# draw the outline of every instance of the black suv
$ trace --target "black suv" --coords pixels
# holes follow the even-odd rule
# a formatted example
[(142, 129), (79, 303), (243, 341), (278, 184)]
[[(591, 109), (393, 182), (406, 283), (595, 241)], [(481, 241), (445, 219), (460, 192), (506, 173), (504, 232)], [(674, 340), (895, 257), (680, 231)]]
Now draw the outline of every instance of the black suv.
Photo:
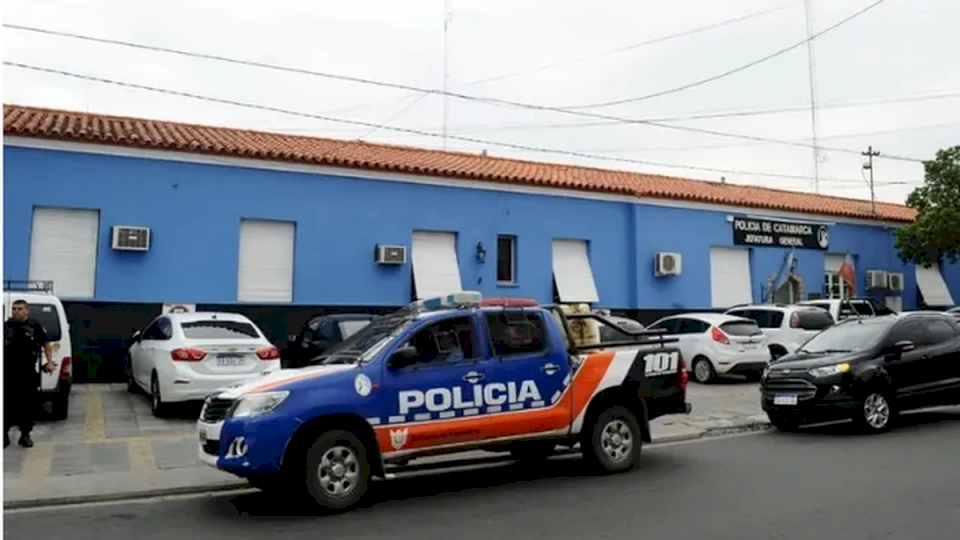
[(817, 334), (794, 353), (783, 357), (769, 366), (761, 380), (762, 407), (773, 425), (782, 430), (793, 430), (802, 424), (851, 418), (869, 433), (888, 430), (899, 411), (935, 406), (960, 404), (960, 328), (949, 315), (941, 312), (912, 312), (904, 314), (846, 320)]

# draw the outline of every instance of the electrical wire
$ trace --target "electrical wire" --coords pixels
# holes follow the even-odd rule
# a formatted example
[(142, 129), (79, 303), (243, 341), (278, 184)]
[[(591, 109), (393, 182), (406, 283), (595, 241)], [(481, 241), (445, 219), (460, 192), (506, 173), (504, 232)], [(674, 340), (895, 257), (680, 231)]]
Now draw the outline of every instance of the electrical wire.
[[(14, 62), (4, 61), (4, 65), (32, 71), (46, 73), (82, 80), (192, 99), (220, 104), (336, 123), (379, 129), (401, 133), (410, 133), (432, 138), (443, 137), (440, 133), (380, 124), (358, 120), (342, 119), (273, 106), (264, 105), (139, 84)], [(537, 153), (564, 155), (583, 159), (636, 164), (647, 166), (749, 176), (809, 180), (808, 176), (789, 174), (741, 170), (678, 164), (590, 154), (579, 152), (486, 140), (448, 134), (449, 139), (487, 146), (494, 146)], [(858, 179), (823, 179), (835, 183), (861, 183)], [(345, 141), (345, 146), (356, 141)]]
[[(452, 97), (468, 101), (500, 106), (520, 108), (533, 111), (550, 112), (573, 116), (611, 121), (616, 123), (642, 125), (677, 131), (695, 133), (720, 137), (806, 148), (813, 148), (811, 144), (800, 143), (756, 136), (684, 126), (678, 126), (639, 119), (632, 119), (602, 114), (511, 101), (502, 99), (482, 97), (456, 92), (445, 92), (441, 90), (418, 87), (410, 85), (328, 73), (299, 68), (286, 67), (267, 63), (149, 45), (35, 28), (18, 25), (3, 24), (8, 28), (133, 48), (254, 67), (283, 72), (287, 72), (386, 88), (407, 90)], [(859, 150), (818, 146), (821, 150), (854, 155), (861, 155)], [(886, 154), (879, 157), (883, 159), (922, 163), (922, 159)]]
[(806, 45), (817, 38), (855, 19), (888, 0), (876, 0), (876, 1), (826, 28), (804, 39), (789, 46), (737, 67), (712, 76), (672, 88), (659, 91), (641, 96), (591, 104), (561, 107), (568, 110), (583, 110), (600, 108), (642, 101), (676, 93), (701, 86), (739, 73), (783, 55), (793, 50)]

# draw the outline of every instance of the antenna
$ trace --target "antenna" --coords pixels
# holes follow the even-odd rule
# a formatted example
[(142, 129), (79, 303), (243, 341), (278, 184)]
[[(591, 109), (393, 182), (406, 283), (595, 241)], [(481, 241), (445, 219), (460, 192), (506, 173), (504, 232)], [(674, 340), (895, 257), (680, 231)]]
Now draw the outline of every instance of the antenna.
[(819, 193), (819, 162), (820, 154), (818, 146), (818, 118), (814, 50), (813, 36), (814, 32), (814, 26), (812, 4), (812, 0), (804, 0), (807, 38), (806, 43), (807, 47), (809, 87), (812, 134), (813, 180), (813, 185), (815, 193)]

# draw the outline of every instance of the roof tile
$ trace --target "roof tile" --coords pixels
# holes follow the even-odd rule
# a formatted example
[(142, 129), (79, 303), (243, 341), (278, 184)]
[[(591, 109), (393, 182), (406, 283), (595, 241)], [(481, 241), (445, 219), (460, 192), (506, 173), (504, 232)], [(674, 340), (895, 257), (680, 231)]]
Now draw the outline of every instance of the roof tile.
[(907, 222), (915, 220), (916, 210), (905, 206), (887, 203), (876, 203), (877, 215), (872, 214), (868, 201), (749, 186), (717, 183), (664, 176), (562, 164), (554, 164), (458, 152), (442, 151), (345, 140), (339, 140), (97, 114), (5, 104), (4, 109), (4, 135), (61, 140), (234, 156), (280, 161), (330, 165), (361, 169), (393, 171), (415, 174), (621, 194), (836, 216)]

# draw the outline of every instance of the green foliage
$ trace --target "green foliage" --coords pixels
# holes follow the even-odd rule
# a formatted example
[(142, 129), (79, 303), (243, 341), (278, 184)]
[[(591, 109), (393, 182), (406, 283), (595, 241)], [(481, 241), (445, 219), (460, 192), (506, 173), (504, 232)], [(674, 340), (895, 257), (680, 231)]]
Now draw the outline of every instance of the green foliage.
[(916, 221), (898, 230), (895, 235), (895, 246), (901, 259), (905, 262), (911, 262), (924, 265), (934, 265), (940, 260), (945, 259), (956, 263), (960, 258), (960, 145), (938, 151), (935, 160), (924, 162), (925, 172), (925, 180), (923, 185), (915, 189), (909, 196), (906, 204), (919, 212)]

